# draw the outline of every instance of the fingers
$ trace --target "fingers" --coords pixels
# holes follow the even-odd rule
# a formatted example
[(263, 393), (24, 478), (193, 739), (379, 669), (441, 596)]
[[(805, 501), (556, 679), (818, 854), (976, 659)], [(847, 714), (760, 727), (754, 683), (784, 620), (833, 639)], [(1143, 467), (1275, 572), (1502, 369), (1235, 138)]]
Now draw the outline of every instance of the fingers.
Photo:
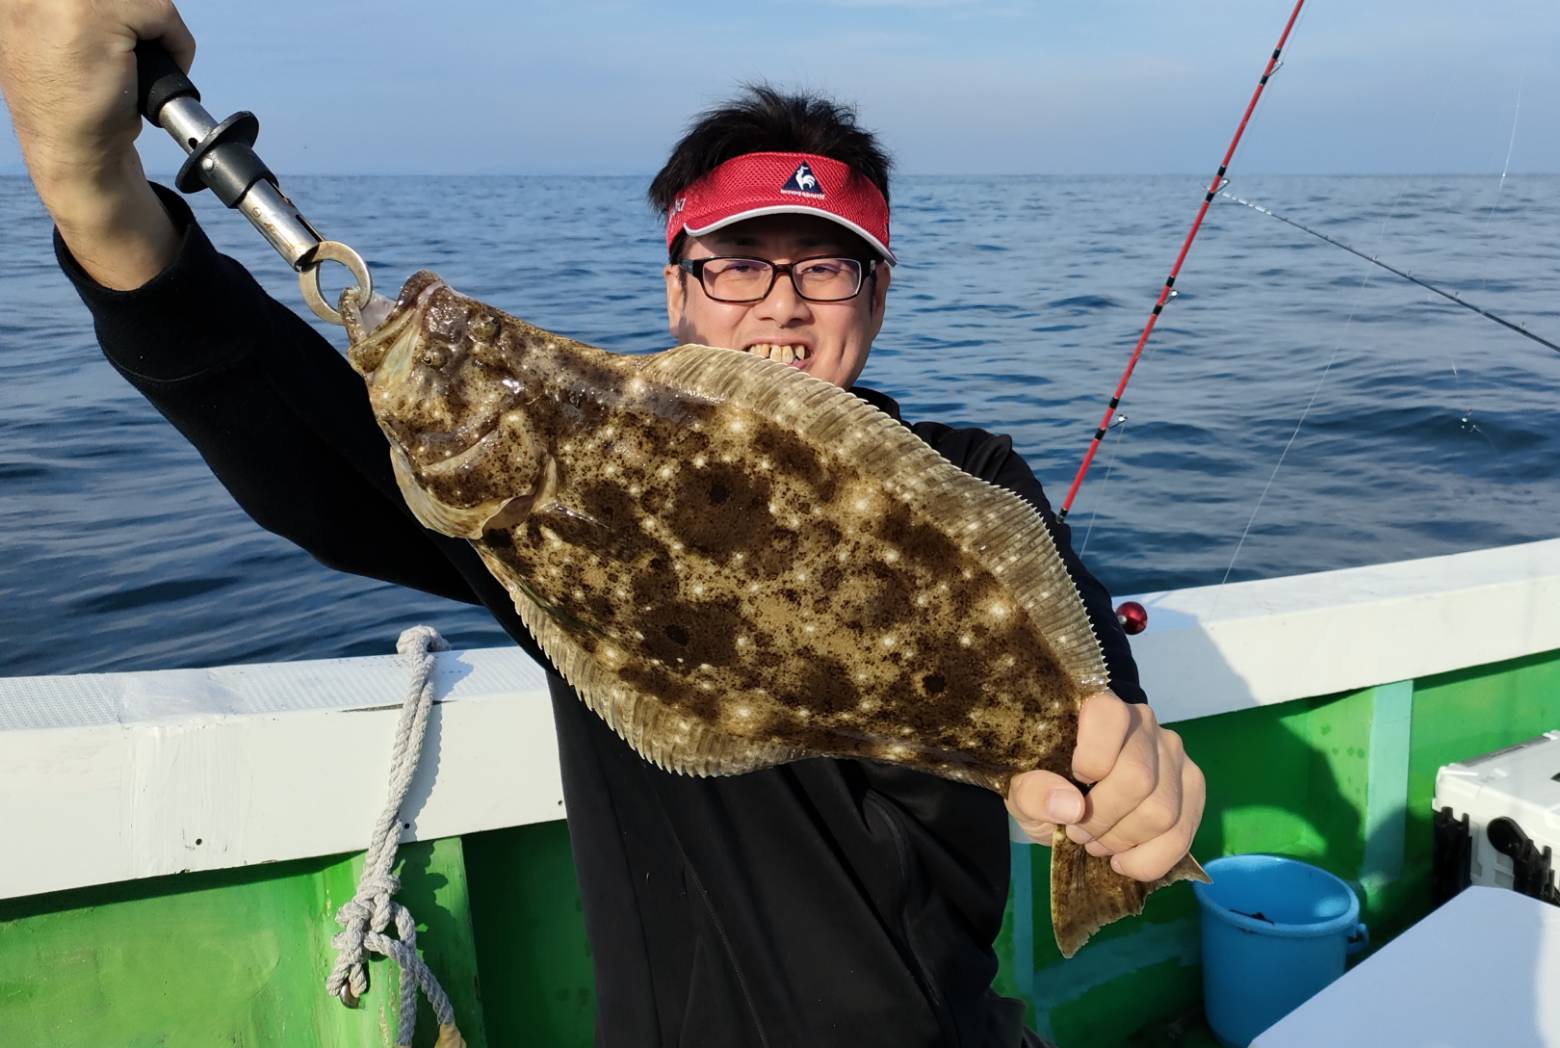
[(1085, 810), (1084, 798), (1078, 789), (1064, 777), (1045, 771), (1032, 771), (1014, 777), (1010, 784), (1006, 801), (1007, 810), (1026, 835), (1037, 843), (1049, 845), (1057, 824), (1081, 818)]
[(1182, 804), (1180, 817), (1170, 830), (1150, 840), (1117, 854), (1112, 861), (1112, 866), (1120, 873), (1141, 881), (1154, 881), (1160, 879), (1189, 851), (1204, 811), (1206, 796), (1206, 787), (1202, 773), (1195, 763), (1187, 761), (1182, 764), (1181, 787)]
[(1077, 781), (1092, 785), (1086, 798), (1063, 777), (1039, 770), (1015, 777), (1009, 785), (1007, 806), (1015, 821), (1031, 838), (1045, 843), (1058, 824), (1066, 827), (1067, 835), (1094, 856), (1110, 856), (1117, 872), (1148, 882), (1161, 878), (1187, 853), (1203, 814), (1206, 786), (1200, 769), (1187, 758), (1179, 734), (1160, 727), (1148, 706), (1125, 703), (1108, 691), (1088, 697), (1081, 708), (1072, 771)]
[(1159, 773), (1151, 791), (1131, 808), (1120, 815), (1111, 827), (1098, 835), (1087, 847), (1095, 849), (1092, 853), (1098, 855), (1119, 853), (1166, 833), (1179, 823), (1183, 807), (1182, 786), (1182, 766), (1186, 759), (1179, 736), (1165, 728), (1153, 732), (1158, 751), (1157, 764)]
[(164, 0), (147, 4), (145, 16), (133, 26), (141, 39), (154, 39), (159, 41), (182, 71), (187, 74), (193, 65), (196, 49), (195, 39), (176, 8)]
[[(1074, 761), (1075, 774), (1085, 781), (1095, 781), (1087, 797), (1088, 812), (1083, 820), (1068, 827), (1069, 838), (1082, 845), (1106, 836), (1116, 824), (1139, 807), (1160, 785), (1158, 727), (1150, 710), (1144, 705), (1130, 705), (1109, 697), (1118, 709), (1110, 710), (1101, 702), (1092, 721), (1085, 718), (1091, 707), (1086, 703), (1080, 715), (1079, 741)], [(1103, 767), (1104, 754), (1112, 750), (1110, 764)], [(1097, 846), (1090, 854), (1104, 854), (1106, 849)]]
[(1073, 774), (1081, 783), (1095, 783), (1106, 777), (1115, 765), (1120, 753), (1135, 725), (1134, 709), (1147, 709), (1127, 704), (1108, 691), (1087, 697), (1080, 708), (1078, 734), (1072, 765)]

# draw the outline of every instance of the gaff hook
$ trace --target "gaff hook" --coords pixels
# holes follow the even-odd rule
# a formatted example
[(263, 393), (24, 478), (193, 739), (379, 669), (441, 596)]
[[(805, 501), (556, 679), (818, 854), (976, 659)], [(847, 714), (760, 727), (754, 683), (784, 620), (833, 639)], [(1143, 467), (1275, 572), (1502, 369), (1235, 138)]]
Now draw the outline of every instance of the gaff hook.
[(318, 268), (324, 260), (340, 262), (352, 273), (364, 302), (372, 294), (372, 280), (363, 258), (345, 244), (324, 240), (279, 188), (276, 177), (252, 149), (260, 127), (253, 113), (238, 112), (219, 123), (202, 107), (198, 90), (157, 41), (143, 40), (137, 44), (138, 108), (145, 119), (166, 130), (187, 156), (174, 183), (181, 192), (194, 193), (209, 187), (227, 207), (239, 210), (298, 274), (303, 299), (318, 316), (331, 323), (344, 324), (341, 314), (327, 303), (320, 291)]

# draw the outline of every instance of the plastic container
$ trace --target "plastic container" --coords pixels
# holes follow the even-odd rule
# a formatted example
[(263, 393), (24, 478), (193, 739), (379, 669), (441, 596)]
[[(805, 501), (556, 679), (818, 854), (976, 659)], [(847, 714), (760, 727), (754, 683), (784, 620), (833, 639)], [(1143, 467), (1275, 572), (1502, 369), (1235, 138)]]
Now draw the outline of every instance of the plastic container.
[(1201, 911), (1205, 1011), (1211, 1029), (1223, 1044), (1241, 1048), (1342, 974), (1348, 957), (1368, 944), (1368, 930), (1359, 920), (1359, 902), (1350, 886), (1332, 874), (1298, 860), (1267, 855), (1237, 855), (1215, 859), (1205, 865), (1213, 883), (1192, 885)]
[(1503, 887), (1560, 905), (1560, 884), (1556, 883), (1556, 865), (1560, 850), (1560, 729), (1533, 739), (1471, 760), (1445, 765), (1438, 770), (1433, 805), (1435, 812), (1435, 844), (1432, 856), (1432, 885), (1434, 902), (1440, 904), (1471, 884)]

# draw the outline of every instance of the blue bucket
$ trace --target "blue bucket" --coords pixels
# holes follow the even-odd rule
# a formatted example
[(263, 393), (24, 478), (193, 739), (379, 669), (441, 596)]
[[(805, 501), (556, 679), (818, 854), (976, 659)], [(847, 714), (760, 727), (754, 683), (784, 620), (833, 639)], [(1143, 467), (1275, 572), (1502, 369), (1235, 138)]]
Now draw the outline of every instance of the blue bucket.
[(1205, 865), (1213, 883), (1192, 885), (1200, 907), (1205, 1010), (1210, 1028), (1223, 1044), (1240, 1048), (1344, 973), (1346, 959), (1369, 943), (1367, 929), (1359, 920), (1359, 902), (1349, 885), (1330, 873), (1294, 859), (1261, 855), (1236, 855), (1214, 859)]

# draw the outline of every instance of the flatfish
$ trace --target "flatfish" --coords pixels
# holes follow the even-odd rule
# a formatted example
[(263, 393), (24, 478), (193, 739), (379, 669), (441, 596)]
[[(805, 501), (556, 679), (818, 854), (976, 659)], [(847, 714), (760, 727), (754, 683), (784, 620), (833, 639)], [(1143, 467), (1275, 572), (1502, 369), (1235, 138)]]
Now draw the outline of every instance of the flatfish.
[[(425, 527), (470, 541), (560, 675), (639, 754), (663, 768), (692, 775), (731, 775), (819, 755), (891, 762), (1005, 793), (1012, 775), (1035, 768), (1068, 775), (1081, 700), (1108, 684), (1101, 648), (1044, 520), (1018, 496), (963, 473), (887, 415), (846, 391), (777, 362), (690, 344), (647, 356), (616, 355), (548, 332), (448, 288), (434, 273), (419, 272), (404, 285), (395, 303), (344, 296), (351, 364), (364, 378), (404, 499)], [(1131, 880), (1058, 833), (1052, 848), (1052, 917), (1059, 947), (1068, 957), (1104, 923), (1140, 911), (1146, 894), (1165, 883), (1204, 876), (1190, 856), (1155, 885)]]

